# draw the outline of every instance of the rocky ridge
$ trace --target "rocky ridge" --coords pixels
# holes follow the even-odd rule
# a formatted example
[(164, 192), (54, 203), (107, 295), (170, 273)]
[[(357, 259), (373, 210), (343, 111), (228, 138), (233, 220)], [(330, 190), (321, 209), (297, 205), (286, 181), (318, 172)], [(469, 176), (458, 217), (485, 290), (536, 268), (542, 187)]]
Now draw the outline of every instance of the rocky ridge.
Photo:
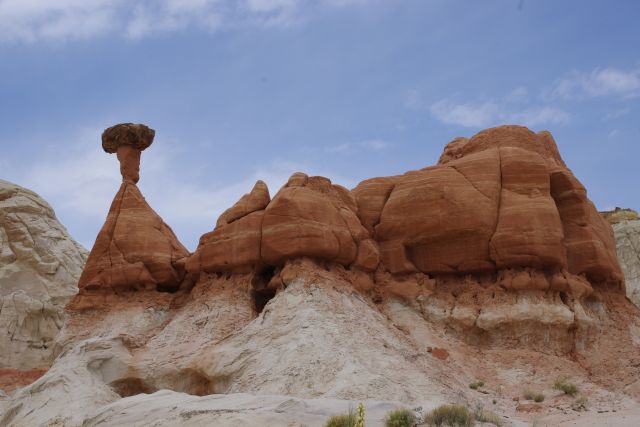
[(72, 239), (57, 219), (52, 208), (34, 192), (0, 179), (0, 328), (3, 332), (0, 337), (0, 369), (4, 378), (11, 376), (32, 376), (27, 370), (46, 370), (53, 360), (54, 341), (66, 318), (64, 306), (77, 292), (77, 284), (87, 256), (86, 250)]
[[(616, 258), (613, 231), (588, 199), (585, 190), (562, 161), (552, 135), (511, 125), (485, 130), (471, 138), (458, 138), (447, 145), (437, 165), (397, 176), (369, 179), (350, 191), (324, 178), (297, 173), (272, 197), (262, 181), (221, 216), (212, 231), (203, 235), (194, 254), (187, 253), (170, 229), (147, 204), (136, 186), (141, 150), (151, 145), (154, 133), (127, 123), (123, 128), (113, 127), (102, 136), (106, 152), (117, 152), (124, 180), (81, 276), (78, 295), (66, 306), (70, 316), (57, 342), (60, 355), (49, 372), (4, 403), (5, 413), (0, 424), (20, 425), (52, 420), (64, 426), (114, 421), (114, 412), (137, 421), (166, 399), (187, 402), (183, 393), (198, 396), (222, 394), (241, 399), (244, 393), (314, 399), (373, 399), (429, 407), (443, 401), (481, 402), (466, 385), (474, 378), (493, 378), (496, 409), (514, 416), (512, 396), (526, 382), (539, 386), (551, 382), (558, 369), (580, 378), (602, 404), (623, 405), (640, 396), (639, 370), (640, 320), (639, 310), (626, 300), (623, 276)], [(208, 400), (191, 400), (168, 416), (191, 420)], [(194, 417), (192, 425), (215, 419)]]

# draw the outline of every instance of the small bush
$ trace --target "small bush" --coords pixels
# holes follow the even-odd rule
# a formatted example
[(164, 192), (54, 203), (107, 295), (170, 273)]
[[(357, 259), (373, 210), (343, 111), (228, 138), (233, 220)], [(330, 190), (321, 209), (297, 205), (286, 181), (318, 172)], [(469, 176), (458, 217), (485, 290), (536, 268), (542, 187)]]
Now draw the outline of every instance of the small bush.
[(481, 409), (476, 411), (474, 415), (475, 420), (484, 423), (488, 423), (493, 424), (498, 427), (503, 427), (503, 421), (498, 415), (491, 411)]
[(391, 411), (387, 413), (384, 421), (384, 427), (413, 427), (416, 423), (416, 418), (413, 412), (409, 410), (405, 409), (397, 409)]
[(574, 397), (578, 394), (579, 390), (577, 386), (571, 383), (569, 383), (565, 377), (558, 377), (555, 381), (553, 385), (554, 389), (563, 391), (567, 395)]
[(479, 380), (470, 384), (469, 383), (469, 387), (474, 390), (477, 390), (485, 385), (485, 383), (483, 380)]
[(356, 414), (354, 410), (350, 408), (348, 413), (346, 414), (333, 416), (325, 423), (325, 427), (354, 427), (356, 424)]
[(430, 426), (472, 427), (475, 423), (472, 415), (467, 408), (461, 405), (441, 405), (428, 413), (425, 418), (425, 423)]
[(545, 398), (544, 394), (540, 393), (536, 393), (530, 390), (528, 390), (524, 392), (523, 397), (528, 400), (532, 400), (538, 403), (542, 402)]
[(337, 415), (332, 417), (325, 423), (325, 427), (353, 427), (355, 424), (355, 417), (351, 417), (348, 415)]

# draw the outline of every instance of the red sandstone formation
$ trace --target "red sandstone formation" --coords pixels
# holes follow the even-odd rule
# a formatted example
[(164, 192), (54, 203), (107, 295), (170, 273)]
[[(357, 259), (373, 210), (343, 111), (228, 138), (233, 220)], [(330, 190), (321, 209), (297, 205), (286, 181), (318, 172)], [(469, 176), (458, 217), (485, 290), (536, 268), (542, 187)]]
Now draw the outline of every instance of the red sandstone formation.
[[(580, 375), (586, 390), (605, 387), (607, 405), (617, 397), (608, 390), (640, 397), (638, 346), (639, 310), (626, 299), (609, 226), (598, 215), (582, 187), (562, 161), (551, 136), (514, 125), (486, 130), (469, 139), (459, 138), (447, 145), (437, 165), (397, 176), (369, 179), (350, 191), (324, 178), (295, 173), (273, 198), (262, 181), (221, 216), (212, 232), (203, 235), (195, 254), (189, 254), (139, 193), (130, 163), (122, 167), (124, 181), (92, 251), (80, 282), (80, 292), (68, 307), (69, 317), (56, 343), (61, 353), (53, 367), (35, 384), (19, 392), (0, 421), (13, 420), (15, 425), (38, 425), (40, 420), (66, 416), (80, 426), (93, 415), (104, 421), (104, 404), (117, 416), (127, 413), (110, 403), (130, 404), (119, 397), (164, 390), (138, 400), (163, 401), (145, 409), (145, 419), (168, 405), (167, 390), (198, 395), (228, 393), (277, 394), (355, 399), (388, 398), (414, 403), (438, 394), (457, 398), (472, 378), (494, 378), (492, 389), (507, 397), (522, 392), (523, 380), (548, 385), (561, 371)], [(136, 151), (138, 135), (128, 124), (117, 141)]]
[(469, 139), (457, 138), (447, 145), (437, 165), (397, 176), (368, 179), (350, 191), (324, 178), (295, 173), (271, 200), (267, 186), (260, 181), (232, 207), (221, 215), (214, 230), (202, 236), (196, 252), (183, 261), (188, 254), (170, 230), (147, 204), (134, 183), (137, 179), (137, 155), (152, 142), (153, 131), (141, 125), (126, 124), (108, 129), (102, 137), (105, 150), (119, 153), (124, 182), (114, 201), (105, 225), (99, 235), (80, 282), (80, 288), (178, 289), (183, 278), (183, 265), (191, 282), (202, 273), (262, 270), (268, 266), (278, 269), (288, 260), (305, 257), (370, 272), (376, 270), (394, 275), (422, 273), (432, 276), (455, 274), (497, 274), (497, 283), (505, 290), (546, 289), (568, 292), (580, 297), (590, 295), (593, 285), (609, 285), (620, 290), (623, 284), (611, 229), (586, 196), (586, 191), (562, 161), (554, 140), (548, 132), (534, 133), (521, 126), (504, 126), (485, 130)]
[[(549, 132), (534, 133), (521, 126), (504, 126), (481, 132), (471, 139), (459, 138), (447, 145), (438, 165), (397, 176), (365, 180), (350, 193), (321, 177), (309, 177), (300, 173), (294, 174), (270, 203), (253, 192), (228, 211), (239, 212), (233, 215), (225, 213), (212, 233), (206, 234), (189, 264), (190, 270), (221, 271), (264, 264), (278, 266), (290, 258), (307, 257), (358, 267), (365, 270), (376, 270), (381, 257), (382, 268), (394, 274), (421, 272), (429, 275), (492, 272), (502, 271), (502, 285), (508, 289), (572, 289), (582, 295), (588, 281), (621, 286), (622, 281), (610, 228), (599, 216), (584, 189), (566, 167)], [(537, 279), (518, 270), (532, 268), (541, 272)], [(249, 200), (259, 199), (263, 203), (255, 203), (256, 208), (242, 210)], [(233, 217), (237, 223), (224, 226), (227, 216)]]
[(150, 207), (135, 184), (138, 180), (140, 153), (152, 143), (155, 132), (144, 125), (122, 124), (107, 129), (102, 136), (104, 150), (109, 153), (116, 152), (120, 161), (123, 182), (113, 201), (105, 223), (98, 235), (78, 284), (81, 294), (91, 291), (109, 289), (116, 293), (121, 290), (142, 289), (176, 290), (184, 277), (184, 269), (179, 261), (190, 254), (178, 240), (172, 231)]
[(380, 246), (383, 263), (393, 273), (420, 271), (426, 274), (492, 272), (505, 269), (531, 267), (564, 277), (566, 272), (575, 275), (584, 275), (592, 281), (621, 284), (621, 273), (615, 257), (613, 237), (610, 230), (586, 196), (586, 192), (563, 163), (551, 135), (546, 132), (536, 134), (521, 126), (503, 126), (483, 131), (469, 139), (457, 138), (446, 147), (438, 165), (398, 176), (365, 181), (352, 191), (357, 200), (361, 220), (373, 233)]

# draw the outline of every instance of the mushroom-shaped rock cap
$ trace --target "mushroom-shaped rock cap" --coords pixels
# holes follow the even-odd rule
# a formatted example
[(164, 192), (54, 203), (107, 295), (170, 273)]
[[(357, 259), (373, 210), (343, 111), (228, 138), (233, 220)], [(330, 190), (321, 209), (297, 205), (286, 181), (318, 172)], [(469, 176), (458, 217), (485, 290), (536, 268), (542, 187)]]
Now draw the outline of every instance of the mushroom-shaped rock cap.
[(152, 144), (156, 131), (143, 124), (124, 123), (115, 125), (106, 129), (102, 134), (102, 146), (105, 152), (110, 153), (116, 153), (119, 146), (130, 146), (141, 151), (147, 148)]

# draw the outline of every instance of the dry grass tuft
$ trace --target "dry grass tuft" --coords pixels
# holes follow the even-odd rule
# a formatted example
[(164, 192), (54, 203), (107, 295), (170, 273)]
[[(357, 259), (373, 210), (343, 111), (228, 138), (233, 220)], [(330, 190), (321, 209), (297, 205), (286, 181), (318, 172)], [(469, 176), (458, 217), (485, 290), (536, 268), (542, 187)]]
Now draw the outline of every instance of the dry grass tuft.
[(384, 421), (384, 427), (414, 427), (416, 424), (416, 418), (413, 412), (407, 409), (397, 409), (391, 411), (387, 413)]
[(469, 427), (473, 426), (475, 423), (473, 416), (465, 406), (461, 405), (441, 405), (428, 413), (425, 418), (425, 425), (432, 426)]
[(523, 394), (523, 397), (528, 400), (532, 400), (538, 403), (543, 402), (545, 398), (544, 394), (540, 393), (537, 393), (530, 390), (526, 390)]
[(579, 390), (576, 385), (568, 382), (566, 377), (557, 377), (553, 385), (554, 389), (562, 391), (567, 395), (574, 397), (578, 394)]

